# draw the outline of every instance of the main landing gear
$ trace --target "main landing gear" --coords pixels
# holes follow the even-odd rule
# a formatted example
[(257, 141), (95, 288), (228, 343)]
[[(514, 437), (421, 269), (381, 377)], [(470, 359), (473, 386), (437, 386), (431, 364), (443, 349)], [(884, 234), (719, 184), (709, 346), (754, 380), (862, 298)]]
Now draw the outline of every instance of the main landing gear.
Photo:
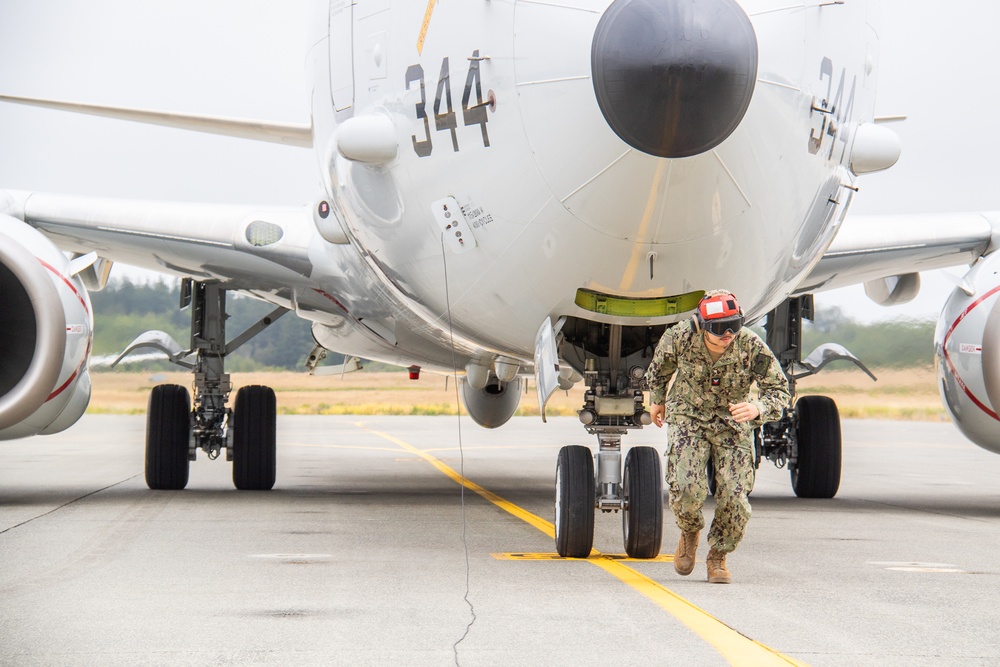
[(246, 386), (237, 391), (234, 408), (226, 406), (232, 387), (229, 375), (224, 372), (225, 357), (288, 311), (279, 307), (228, 344), (225, 338), (225, 290), (218, 284), (185, 280), (182, 284), (181, 308), (191, 304), (191, 350), (184, 350), (163, 332), (150, 332), (136, 339), (119, 359), (136, 349), (152, 347), (167, 353), (171, 361), (194, 372), (194, 395), (193, 406), (188, 390), (180, 385), (158, 385), (151, 391), (148, 409), (145, 466), (145, 478), (149, 489), (181, 490), (187, 485), (190, 461), (195, 460), (199, 448), (213, 461), (225, 450), (226, 460), (233, 462), (233, 482), (238, 490), (269, 490), (274, 486), (276, 474), (276, 402), (273, 390), (264, 386)]
[[(644, 409), (641, 384), (655, 340), (650, 344), (652, 332), (645, 327), (623, 332), (623, 326), (578, 322), (569, 322), (563, 330), (566, 339), (584, 355), (585, 403), (579, 415), (588, 432), (598, 437), (599, 449), (596, 458), (588, 447), (577, 445), (563, 447), (558, 456), (556, 470), (555, 537), (557, 553), (564, 557), (586, 558), (592, 550), (596, 509), (606, 513), (621, 511), (624, 547), (628, 556), (635, 558), (654, 558), (659, 554), (662, 538), (662, 476), (659, 453), (652, 447), (633, 447), (626, 455), (623, 470), (621, 439), (629, 430), (650, 424), (650, 414)], [(586, 344), (612, 352), (605, 358), (582, 353)], [(623, 355), (621, 350), (632, 351), (632, 355)]]
[(833, 360), (847, 360), (858, 366), (875, 381), (875, 376), (852, 354), (840, 345), (830, 344), (821, 345), (803, 361), (801, 345), (802, 320), (813, 318), (813, 302), (811, 294), (788, 299), (768, 315), (765, 327), (768, 345), (779, 360), (788, 378), (795, 406), (778, 421), (764, 424), (755, 434), (756, 463), (758, 467), (763, 456), (779, 467), (788, 466), (793, 490), (797, 496), (808, 498), (833, 498), (839, 489), (842, 463), (842, 442), (839, 412), (835, 402), (827, 396), (803, 396), (794, 401), (796, 380), (816, 373)]

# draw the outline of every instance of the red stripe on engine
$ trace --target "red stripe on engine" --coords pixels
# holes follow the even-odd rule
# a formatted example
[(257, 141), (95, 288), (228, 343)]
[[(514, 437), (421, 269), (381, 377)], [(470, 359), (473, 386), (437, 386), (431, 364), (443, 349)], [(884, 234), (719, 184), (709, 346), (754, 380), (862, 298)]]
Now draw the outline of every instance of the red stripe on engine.
[[(79, 375), (89, 359), (92, 342), (92, 338), (88, 343), (87, 351), (79, 365), (64, 383), (53, 391), (47, 398), (46, 402), (50, 401), (57, 397), (69, 387)], [(83, 297), (69, 279), (58, 270), (40, 258), (36, 258), (42, 266), (58, 277), (72, 292), (77, 298), (87, 315), (89, 316), (89, 309)]]
[(953, 376), (961, 388), (971, 401), (984, 412), (995, 420), (1000, 421), (1000, 416), (993, 410), (977, 398), (970, 390), (962, 379), (954, 365), (948, 352), (947, 347), (948, 341), (958, 325), (972, 310), (978, 306), (985, 300), (1000, 290), (1000, 285), (992, 289), (968, 306), (951, 325), (946, 334), (942, 343), (942, 354)]
[(87, 350), (80, 364), (65, 382), (47, 397), (46, 402), (50, 401), (58, 396), (69, 387), (80, 373), (90, 357), (92, 343), (92, 339), (88, 344)]
[(36, 258), (43, 266), (58, 277), (73, 293), (79, 301), (88, 315), (89, 315), (89, 309), (87, 306), (86, 302), (70, 280), (54, 267), (49, 264), (40, 258)]

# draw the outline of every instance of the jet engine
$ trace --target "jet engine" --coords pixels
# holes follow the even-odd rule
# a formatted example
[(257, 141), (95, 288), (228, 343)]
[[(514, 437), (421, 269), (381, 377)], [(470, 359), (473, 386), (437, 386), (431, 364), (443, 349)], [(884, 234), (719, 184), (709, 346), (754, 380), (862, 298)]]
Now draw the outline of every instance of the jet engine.
[(1000, 253), (994, 253), (976, 263), (947, 301), (937, 324), (935, 335), (935, 350), (938, 381), (942, 399), (952, 418), (963, 434), (980, 447), (1000, 454), (1000, 346)]
[(89, 297), (80, 277), (72, 270), (87, 266), (87, 259), (77, 260), (75, 266), (55, 245), (39, 232), (17, 219), (0, 214), (0, 440), (60, 432), (78, 421), (90, 401), (91, 386), (88, 365), (92, 344), (93, 317)]
[(519, 377), (509, 382), (504, 382), (491, 374), (485, 386), (480, 389), (475, 389), (468, 380), (462, 381), (462, 396), (463, 402), (470, 417), (478, 424), (486, 428), (496, 428), (506, 423), (515, 412), (519, 404), (522, 392), (522, 383)]

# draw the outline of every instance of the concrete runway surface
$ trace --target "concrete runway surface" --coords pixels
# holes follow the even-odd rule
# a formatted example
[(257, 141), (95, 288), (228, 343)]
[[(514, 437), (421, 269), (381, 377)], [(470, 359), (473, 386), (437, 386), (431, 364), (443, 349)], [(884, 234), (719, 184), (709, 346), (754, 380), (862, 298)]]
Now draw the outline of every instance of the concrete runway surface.
[[(0, 665), (790, 665), (992, 665), (1000, 663), (1000, 458), (968, 444), (951, 424), (845, 421), (844, 481), (835, 500), (795, 499), (786, 472), (763, 462), (752, 499), (754, 512), (744, 544), (728, 559), (735, 583), (728, 586), (706, 584), (704, 532), (694, 575), (679, 577), (668, 560), (637, 562), (602, 556), (583, 560), (555, 560), (551, 529), (555, 459), (560, 445), (596, 443), (573, 418), (517, 418), (494, 432), (463, 422), (454, 417), (279, 417), (279, 481), (272, 492), (237, 492), (231, 486), (231, 465), (199, 456), (185, 492), (149, 492), (143, 480), (144, 417), (88, 416), (64, 434), (0, 443)], [(621, 516), (597, 514), (595, 548), (603, 554), (622, 554)], [(626, 437), (625, 445), (663, 445), (663, 432), (651, 427)], [(679, 534), (667, 508), (662, 554), (671, 556)], [(463, 469), (476, 488), (464, 491), (448, 472)]]

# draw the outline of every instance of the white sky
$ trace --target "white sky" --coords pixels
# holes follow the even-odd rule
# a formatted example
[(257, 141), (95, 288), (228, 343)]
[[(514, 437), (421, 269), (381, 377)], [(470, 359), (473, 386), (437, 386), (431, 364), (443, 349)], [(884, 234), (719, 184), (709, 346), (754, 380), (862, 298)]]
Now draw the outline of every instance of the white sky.
[[(305, 58), (313, 3), (252, 0), (172, 0), (168, 2), (113, 0), (0, 0), (0, 93), (46, 97), (196, 113), (297, 122), (308, 121)], [(906, 114), (909, 120), (892, 126), (903, 140), (903, 157), (889, 172), (864, 177), (852, 213), (906, 213), (1000, 209), (998, 141), (993, 122), (999, 108), (995, 69), (995, 26), (1000, 25), (1000, 3), (977, 1), (883, 0), (881, 71), (877, 114)], [(0, 103), (0, 187), (156, 199), (294, 204), (312, 200), (319, 191), (316, 163), (310, 151)], [(867, 300), (860, 286), (817, 295), (817, 306), (836, 305), (862, 321), (903, 317), (935, 318), (952, 287), (946, 280), (925, 276), (924, 292), (910, 305), (883, 309)]]

